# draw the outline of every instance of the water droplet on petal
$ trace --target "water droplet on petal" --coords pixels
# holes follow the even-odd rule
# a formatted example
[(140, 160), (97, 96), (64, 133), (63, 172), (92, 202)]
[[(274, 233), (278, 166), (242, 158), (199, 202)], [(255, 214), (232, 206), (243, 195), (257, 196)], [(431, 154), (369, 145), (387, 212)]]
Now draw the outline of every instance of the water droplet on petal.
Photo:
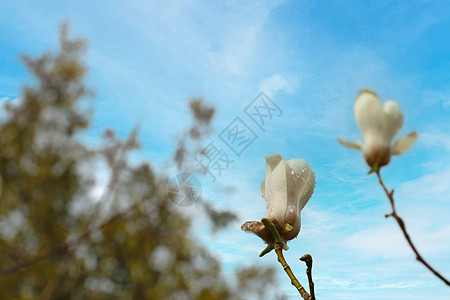
[(289, 205), (287, 209), (288, 209), (289, 212), (294, 212), (295, 211), (295, 207), (293, 205)]

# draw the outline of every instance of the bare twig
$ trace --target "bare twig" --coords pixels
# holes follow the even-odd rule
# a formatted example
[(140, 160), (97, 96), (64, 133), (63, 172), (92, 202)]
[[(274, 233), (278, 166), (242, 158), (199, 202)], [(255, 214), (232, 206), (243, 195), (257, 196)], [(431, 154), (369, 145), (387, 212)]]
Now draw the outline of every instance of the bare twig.
[(396, 213), (395, 203), (393, 195), (395, 190), (388, 191), (382, 179), (380, 173), (379, 168), (376, 172), (380, 184), (384, 190), (390, 202), (392, 208), (392, 212), (390, 214), (386, 214), (385, 217), (394, 217), (397, 222), (399, 226), (402, 231), (405, 238), (416, 256), (416, 259), (420, 262), (427, 268), (437, 277), (443, 281), (447, 286), (450, 286), (450, 282), (432, 267), (428, 264), (420, 254), (414, 245), (406, 229), (404, 222), (400, 216)]
[(307, 267), (306, 271), (309, 283), (311, 298), (311, 300), (316, 300), (315, 296), (314, 287), (314, 283), (312, 277), (312, 268), (313, 260), (311, 255), (309, 254), (305, 254), (299, 259), (302, 261), (304, 261)]

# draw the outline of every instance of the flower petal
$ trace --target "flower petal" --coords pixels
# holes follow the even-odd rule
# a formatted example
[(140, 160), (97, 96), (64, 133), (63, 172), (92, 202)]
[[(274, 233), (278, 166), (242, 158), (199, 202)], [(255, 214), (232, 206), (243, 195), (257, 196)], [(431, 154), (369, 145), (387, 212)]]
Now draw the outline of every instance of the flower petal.
[(315, 184), (315, 176), (309, 165), (302, 159), (292, 159), (287, 161), (286, 162), (287, 166), (286, 170), (287, 172), (286, 176), (287, 180), (287, 203), (282, 235), (286, 240), (290, 240), (296, 237), (300, 231), (301, 223), (301, 211), (309, 200), (314, 190)]
[(416, 141), (418, 139), (418, 135), (416, 131), (414, 131), (400, 138), (394, 145), (392, 151), (392, 155), (399, 155), (404, 153), (408, 151)]
[[(279, 154), (273, 154), (265, 157), (266, 161), (265, 177), (261, 184), (261, 192), (264, 198), (268, 201), (268, 198), (265, 193), (266, 189), (266, 185), (268, 185), (268, 182), (270, 177), (273, 170), (279, 163), (284, 158)], [(269, 203), (270, 202), (266, 203), (269, 204)]]
[[(264, 190), (265, 194), (265, 198), (268, 205), (268, 213), (267, 217), (272, 221), (276, 220), (280, 221), (284, 220), (286, 210), (287, 202), (287, 191), (286, 168), (286, 162), (280, 154), (273, 154), (265, 157), (266, 161), (266, 167), (265, 186)], [(280, 224), (278, 225), (282, 226), (285, 224)]]
[(391, 141), (401, 128), (403, 124), (403, 114), (397, 102), (392, 100), (390, 100), (385, 102), (383, 112), (384, 110), (384, 119), (385, 119), (383, 123), (384, 127), (384, 136), (387, 140)]
[[(286, 162), (290, 168), (294, 173), (293, 179), (297, 179), (295, 181), (296, 186), (289, 189), (289, 186), (287, 191), (292, 190), (297, 194), (293, 198), (297, 201), (298, 208), (300, 212), (304, 207), (313, 193), (315, 186), (315, 175), (310, 166), (305, 160), (301, 159), (291, 159)], [(293, 184), (294, 182), (291, 183), (288, 179), (289, 184)]]
[(261, 188), (260, 186), (262, 196), (263, 198), (267, 198), (265, 196), (265, 178), (261, 183)]
[(349, 148), (357, 150), (362, 150), (362, 145), (356, 142), (351, 142), (343, 140), (339, 138), (338, 137), (338, 142), (342, 145)]
[(381, 101), (375, 92), (367, 89), (363, 89), (359, 92), (355, 101), (354, 108), (354, 113), (356, 121), (365, 140), (370, 136), (383, 136), (383, 123), (384, 119), (382, 106)]
[(262, 222), (258, 221), (247, 221), (241, 226), (241, 230), (245, 231), (246, 232), (250, 232), (255, 234), (269, 244), (274, 242), (274, 238), (270, 231), (266, 229)]

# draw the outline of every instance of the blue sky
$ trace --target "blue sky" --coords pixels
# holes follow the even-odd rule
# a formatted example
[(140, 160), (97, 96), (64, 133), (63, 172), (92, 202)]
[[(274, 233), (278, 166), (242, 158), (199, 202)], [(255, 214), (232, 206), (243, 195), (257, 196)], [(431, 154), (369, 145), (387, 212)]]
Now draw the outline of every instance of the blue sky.
[[(280, 283), (274, 292), (295, 299), (299, 299), (272, 253), (262, 258), (257, 257), (264, 246), (257, 238), (240, 231), (240, 224), (247, 220), (258, 220), (265, 215), (265, 204), (259, 190), (265, 167), (264, 156), (278, 152), (286, 158), (303, 158), (311, 165), (317, 177), (316, 191), (302, 213), (302, 230), (299, 237), (291, 242), (286, 257), (301, 281), (305, 284), (304, 266), (297, 259), (306, 252), (313, 255), (316, 292), (319, 299), (450, 299), (450, 290), (416, 261), (393, 220), (383, 218), (390, 208), (374, 175), (366, 176), (367, 168), (360, 153), (340, 146), (335, 139), (362, 140), (353, 116), (353, 103), (359, 88), (366, 87), (376, 90), (382, 100), (395, 99), (403, 109), (405, 120), (400, 136), (414, 129), (419, 132), (419, 140), (407, 154), (395, 158), (382, 172), (387, 185), (395, 188), (398, 211), (404, 218), (411, 236), (427, 260), (443, 274), (450, 276), (450, 155), (450, 37), (450, 3), (445, 1), (224, 1), (80, 1), (4, 1), (0, 2), (0, 98), (2, 102), (20, 97), (20, 85), (31, 78), (16, 58), (23, 53), (35, 55), (56, 47), (58, 26), (62, 20), (70, 20), (72, 34), (89, 39), (86, 62), (90, 69), (88, 83), (95, 91), (93, 126), (85, 138), (95, 144), (104, 128), (111, 127), (125, 137), (139, 121), (141, 126), (139, 159), (151, 160), (156, 167), (164, 168), (175, 146), (175, 142), (190, 121), (186, 103), (191, 96), (201, 96), (218, 109), (213, 133), (206, 142), (214, 141), (234, 161), (214, 183), (207, 177), (201, 178), (204, 196), (212, 199), (217, 206), (237, 211), (240, 219), (231, 228), (216, 235), (210, 235), (204, 215), (194, 206), (183, 211), (196, 216), (195, 229), (229, 273), (234, 266), (253, 263), (276, 266)], [(240, 156), (235, 155), (219, 138), (220, 134), (238, 116), (259, 136)], [(282, 109), (282, 115), (273, 117), (262, 131), (243, 111), (262, 90)], [(226, 186), (234, 186), (235, 192), (231, 195), (223, 192)]]

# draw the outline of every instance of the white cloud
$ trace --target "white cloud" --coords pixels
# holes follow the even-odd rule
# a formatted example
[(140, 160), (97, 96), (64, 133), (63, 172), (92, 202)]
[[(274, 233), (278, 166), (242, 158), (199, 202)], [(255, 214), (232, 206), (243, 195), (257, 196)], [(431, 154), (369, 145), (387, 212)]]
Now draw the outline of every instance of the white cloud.
[(434, 90), (430, 89), (423, 91), (423, 92), (421, 96), (422, 100), (421, 106), (430, 106), (436, 104), (441, 104), (442, 106), (445, 110), (449, 110), (450, 108), (450, 91), (448, 90)]
[(281, 1), (263, 1), (256, 3), (244, 3), (237, 1), (229, 1), (220, 5), (214, 2), (202, 1), (179, 2), (169, 1), (155, 1), (142, 4), (124, 4), (114, 9), (114, 13), (121, 15), (124, 10), (130, 14), (126, 18), (126, 25), (136, 29), (137, 33), (144, 39), (144, 43), (149, 42), (156, 45), (172, 56), (172, 61), (191, 66), (196, 64), (198, 69), (206, 68), (222, 75), (245, 75), (245, 67), (258, 56), (259, 50), (257, 46), (260, 40), (260, 34), (271, 11), (279, 5)]
[(17, 104), (20, 100), (20, 98), (16, 97), (0, 97), (0, 104), (10, 103)]
[(299, 80), (294, 76), (284, 75), (280, 74), (276, 74), (268, 78), (261, 80), (259, 84), (259, 90), (265, 93), (272, 98), (279, 92), (285, 92), (291, 94), (295, 92), (299, 84)]
[(425, 133), (420, 133), (420, 139), (425, 145), (430, 146), (436, 146), (445, 150), (448, 151), (450, 150), (450, 135), (445, 133), (439, 132), (423, 132)]
[(17, 106), (20, 104), (21, 100), (20, 98), (8, 97), (0, 97), (0, 119), (4, 119), (6, 116), (6, 115), (5, 105), (14, 106), (12, 107)]
[(406, 245), (399, 229), (391, 222), (387, 222), (384, 224), (378, 224), (374, 227), (368, 228), (345, 237), (342, 241), (342, 248), (356, 252), (360, 255), (367, 257), (381, 256), (385, 258), (390, 258), (401, 257), (409, 254), (409, 250)]
[(427, 174), (416, 179), (405, 182), (397, 189), (396, 194), (409, 202), (415, 201), (420, 203), (426, 201), (431, 205), (436, 202), (441, 203), (443, 202), (450, 203), (450, 168), (431, 174)]

